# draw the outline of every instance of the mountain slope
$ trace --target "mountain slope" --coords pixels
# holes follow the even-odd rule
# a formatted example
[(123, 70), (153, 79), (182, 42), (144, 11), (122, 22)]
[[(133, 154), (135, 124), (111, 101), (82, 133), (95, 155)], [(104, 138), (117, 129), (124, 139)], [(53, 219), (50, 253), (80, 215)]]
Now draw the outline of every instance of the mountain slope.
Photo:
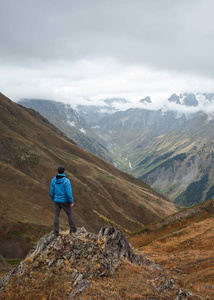
[[(113, 114), (109, 114), (95, 122), (90, 124), (102, 138), (108, 142), (108, 146), (113, 152), (122, 157), (116, 166), (135, 176), (142, 179), (158, 191), (171, 199), (177, 203), (188, 207), (210, 198), (214, 195), (213, 160), (213, 148), (212, 144), (213, 136), (212, 127), (214, 94), (184, 93), (179, 95), (173, 94), (158, 109), (149, 96), (139, 101), (139, 108), (131, 109), (124, 111), (118, 111)], [(202, 110), (206, 112), (204, 121), (200, 116)]]
[(177, 281), (177, 279), (184, 289), (188, 288), (195, 293), (199, 293), (202, 299), (213, 299), (214, 295), (213, 285), (214, 273), (214, 263), (213, 259), (214, 255), (213, 241), (214, 235), (213, 221), (214, 215), (214, 201), (213, 199), (170, 216), (154, 224), (147, 227), (145, 233), (136, 234), (129, 239), (133, 246), (140, 248), (143, 253), (150, 259), (154, 259), (158, 263), (171, 272), (171, 276)]
[[(0, 167), (0, 183), (1, 187), (0, 210), (0, 220), (1, 244), (6, 243), (1, 248), (2, 254), (10, 257), (11, 251), (10, 242), (18, 247), (18, 242), (23, 241), (32, 246), (33, 240), (27, 243), (29, 236), (25, 233), (26, 224), (33, 224), (27, 230), (37, 236), (39, 232), (35, 232), (35, 227), (39, 226), (45, 230), (51, 230), (53, 219), (53, 206), (49, 194), (49, 185), (51, 180), (56, 174), (56, 169), (60, 163), (65, 166), (72, 185), (75, 204), (74, 211), (74, 218), (78, 226), (83, 226), (94, 232), (98, 231), (103, 224), (116, 224), (124, 230), (134, 230), (140, 226), (157, 220), (176, 211), (175, 205), (153, 190), (146, 184), (140, 180), (120, 171), (110, 164), (98, 157), (78, 147), (60, 131), (37, 112), (14, 103), (0, 93), (0, 111), (1, 117), (0, 148), (1, 152)], [(67, 228), (67, 218), (62, 214), (61, 221), (61, 228)]]
[(157, 138), (141, 151), (141, 159), (131, 173), (145, 181), (155, 189), (172, 199), (177, 203), (188, 207), (211, 198), (214, 194), (213, 182), (214, 182), (213, 172), (214, 164), (214, 144), (213, 140), (214, 136), (214, 120), (210, 120), (206, 114), (202, 113), (188, 121), (183, 125), (167, 134)]
[(73, 139), (77, 144), (80, 147), (99, 156), (104, 159), (112, 163), (113, 161), (110, 153), (106, 147), (105, 142), (99, 137), (95, 133), (85, 121), (77, 112), (68, 105), (58, 102), (50, 100), (24, 99), (21, 99), (18, 103), (28, 108), (31, 108), (37, 111), (50, 121), (53, 124), (69, 137)]

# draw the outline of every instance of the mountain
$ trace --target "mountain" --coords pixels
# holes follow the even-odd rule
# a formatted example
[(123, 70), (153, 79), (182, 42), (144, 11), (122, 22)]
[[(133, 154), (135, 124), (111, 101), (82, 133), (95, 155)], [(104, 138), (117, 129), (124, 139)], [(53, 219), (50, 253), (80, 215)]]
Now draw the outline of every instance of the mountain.
[(77, 144), (80, 147), (112, 163), (113, 163), (110, 152), (106, 147), (106, 143), (99, 137), (95, 133), (82, 117), (78, 115), (78, 113), (67, 104), (67, 105), (60, 102), (49, 100), (25, 99), (21, 99), (18, 103), (28, 108), (31, 108), (37, 111), (41, 114), (46, 118), (69, 137), (73, 139)]
[(186, 119), (185, 114), (179, 115), (175, 112), (170, 111), (164, 113), (160, 110), (157, 111), (144, 109), (134, 108), (136, 109), (129, 109), (125, 111), (121, 111), (105, 117), (99, 120), (93, 128), (99, 136), (107, 142), (110, 149), (119, 156), (120, 155), (123, 159), (122, 163), (116, 166), (126, 171), (130, 171), (131, 167), (137, 163), (140, 156), (141, 158), (141, 152), (148, 143), (156, 137), (161, 135), (185, 123)]
[[(0, 183), (1, 187), (0, 196), (0, 254), (7, 258), (14, 257), (23, 257), (30, 250), (37, 239), (43, 234), (52, 229), (53, 217), (53, 204), (49, 195), (49, 188), (51, 180), (56, 174), (57, 167), (61, 164), (66, 167), (66, 173), (71, 181), (75, 205), (74, 210), (74, 219), (78, 227), (82, 226), (93, 232), (98, 232), (101, 226), (112, 224), (118, 226), (122, 231), (126, 232), (155, 221), (176, 211), (175, 205), (159, 194), (142, 181), (117, 169), (113, 165), (94, 155), (78, 147), (74, 142), (36, 111), (24, 107), (11, 101), (0, 93), (0, 112), (1, 116), (0, 123), (1, 130), (0, 135), (0, 148), (1, 152), (0, 161)], [(62, 229), (67, 228), (67, 216), (62, 214), (60, 224)]]
[(149, 144), (141, 151), (142, 159), (132, 170), (131, 173), (145, 181), (161, 193), (174, 200), (175, 203), (188, 207), (209, 199), (214, 196), (214, 141), (214, 120), (208, 118), (207, 114), (203, 113), (188, 121), (178, 128), (168, 133), (157, 138)]
[(175, 94), (172, 94), (168, 99), (169, 102), (173, 102), (180, 105), (188, 106), (192, 106), (196, 107), (199, 103), (199, 101), (197, 99), (196, 95), (192, 93), (183, 93), (185, 94), (180, 94), (179, 96)]
[(78, 114), (84, 118), (88, 124), (93, 124), (98, 121), (102, 118), (106, 116), (108, 116), (118, 111), (118, 105), (125, 104), (129, 101), (123, 98), (107, 98), (101, 101), (100, 100), (100, 105), (90, 105), (90, 101), (88, 105), (77, 105), (77, 108)]
[(213, 259), (214, 255), (213, 241), (214, 235), (213, 225), (214, 209), (214, 201), (213, 199), (172, 215), (144, 228), (131, 236), (128, 241), (136, 248), (144, 253), (149, 260), (154, 260), (168, 270), (175, 281), (179, 281), (183, 289), (189, 289), (193, 292), (198, 294), (203, 299), (214, 299), (213, 280), (214, 263)]
[[(212, 126), (214, 94), (185, 93), (177, 95), (174, 92), (160, 109), (155, 108), (149, 96), (139, 101), (143, 108), (131, 108), (124, 111), (119, 111), (99, 118), (97, 122), (90, 123), (98, 135), (108, 143), (108, 147), (115, 154), (121, 157), (120, 161), (118, 160), (116, 166), (121, 169), (145, 181), (159, 192), (168, 197), (180, 205), (184, 205), (188, 207), (208, 199), (214, 195), (212, 168), (212, 154), (213, 148), (209, 141), (213, 139)], [(190, 147), (187, 149), (186, 143)]]
[(152, 103), (150, 96), (148, 96), (144, 98), (138, 101), (141, 103)]
[[(212, 117), (212, 104), (214, 100), (214, 94), (208, 94), (184, 93), (179, 95), (173, 94), (168, 98), (168, 103), (171, 103), (171, 109), (179, 108), (180, 112), (164, 107), (158, 110), (152, 110), (148, 108), (152, 105), (151, 99), (149, 96), (139, 101), (147, 108), (131, 108), (124, 111), (119, 111), (113, 112), (118, 104), (128, 104), (124, 99), (108, 99), (104, 100), (109, 112), (102, 116), (102, 112), (98, 106), (91, 115), (90, 108), (87, 116), (93, 116), (93, 122), (89, 122), (92, 128), (101, 139), (105, 141), (106, 147), (110, 150), (114, 165), (124, 171), (128, 172), (132, 175), (143, 180), (159, 192), (172, 200), (177, 204), (188, 207), (210, 198), (214, 195), (213, 178), (212, 154), (213, 150), (212, 142), (213, 136), (212, 128), (213, 124)], [(99, 116), (95, 122), (94, 114), (99, 112)], [(203, 113), (199, 110), (203, 109), (208, 113)], [(188, 113), (183, 109), (187, 109)]]
[[(141, 107), (135, 108), (131, 108), (121, 111), (116, 105), (117, 102), (112, 101), (111, 106), (115, 110), (105, 114), (101, 115), (100, 107), (94, 108), (100, 111), (100, 116), (97, 118), (90, 119), (91, 111), (87, 111), (87, 116), (89, 123), (99, 136), (103, 138), (107, 142), (109, 147), (115, 152), (118, 147), (122, 156), (126, 157), (126, 152), (132, 164), (136, 162), (131, 158), (132, 154), (132, 148), (138, 146), (139, 148), (147, 144), (147, 141), (166, 133), (180, 126), (193, 117), (201, 113), (202, 109), (207, 110), (214, 101), (214, 94), (185, 93), (177, 95), (174, 92), (160, 108), (156, 105), (156, 109), (152, 102), (151, 98), (148, 96), (140, 100), (139, 103), (146, 104)], [(172, 106), (167, 107), (167, 103), (172, 103), (176, 105)], [(185, 113), (185, 108), (190, 109)]]
[(189, 107), (196, 107), (203, 103), (205, 108), (207, 104), (211, 103), (214, 99), (214, 93), (182, 93), (178, 95), (174, 93), (168, 98), (168, 102), (173, 102), (179, 105)]
[(212, 105), (214, 101), (214, 93), (181, 93), (178, 95), (174, 92), (167, 100), (167, 98), (163, 101), (158, 102), (154, 102), (150, 96), (143, 98), (136, 103), (135, 104), (126, 99), (122, 98), (113, 98), (101, 99), (94, 104), (92, 100), (88, 100), (88, 103), (84, 105), (77, 105), (76, 109), (77, 109), (79, 115), (83, 117), (89, 125), (93, 126), (97, 122), (104, 117), (111, 117), (111, 115), (117, 112), (127, 110), (134, 107), (148, 110), (161, 111), (163, 114), (168, 111), (177, 112), (177, 116), (184, 114), (187, 118), (187, 119), (193, 116), (198, 112), (204, 111), (208, 111), (211, 109), (210, 105)]

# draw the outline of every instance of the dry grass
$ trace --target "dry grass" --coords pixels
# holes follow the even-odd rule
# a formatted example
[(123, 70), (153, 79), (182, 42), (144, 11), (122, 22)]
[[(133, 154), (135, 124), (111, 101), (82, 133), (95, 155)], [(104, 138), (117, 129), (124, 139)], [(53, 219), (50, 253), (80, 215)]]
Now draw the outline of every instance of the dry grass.
[[(161, 291), (158, 290), (162, 282), (162, 277), (165, 273), (161, 270), (154, 270), (149, 266), (137, 266), (127, 262), (121, 262), (121, 265), (113, 275), (108, 277), (98, 277), (92, 281), (90, 285), (86, 290), (71, 299), (81, 299), (85, 300), (94, 299), (110, 299), (114, 300), (127, 299), (161, 299), (159, 300), (167, 299), (169, 300), (174, 299), (179, 287), (175, 286), (171, 289), (164, 289)], [(28, 276), (23, 278), (22, 284), (17, 285), (15, 281), (12, 281), (9, 286), (5, 288), (3, 292), (0, 292), (0, 299), (21, 299), (25, 300), (56, 299), (67, 299), (72, 290), (72, 279), (69, 277), (73, 270), (69, 266), (62, 272), (58, 269), (56, 269), (51, 273), (43, 271), (41, 272), (36, 272), (30, 271)], [(198, 297), (196, 296), (190, 299), (198, 299)]]
[[(214, 299), (214, 253), (213, 242), (214, 234), (213, 217), (207, 219), (194, 222), (183, 228), (179, 228), (170, 234), (169, 233), (163, 237), (157, 238), (147, 245), (140, 248), (143, 253), (150, 259), (154, 259), (158, 263), (171, 272), (173, 278), (185, 289), (189, 289), (195, 293), (201, 295), (203, 299)], [(142, 244), (144, 238), (141, 236), (135, 236), (132, 241), (138, 244)]]

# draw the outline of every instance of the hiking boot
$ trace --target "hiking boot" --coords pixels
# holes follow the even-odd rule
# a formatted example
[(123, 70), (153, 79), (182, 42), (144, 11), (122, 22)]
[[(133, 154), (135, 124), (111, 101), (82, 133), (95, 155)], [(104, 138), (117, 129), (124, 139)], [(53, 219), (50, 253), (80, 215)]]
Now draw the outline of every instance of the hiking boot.
[(69, 231), (70, 234), (75, 233), (76, 233), (77, 229), (75, 228), (70, 229), (70, 233)]

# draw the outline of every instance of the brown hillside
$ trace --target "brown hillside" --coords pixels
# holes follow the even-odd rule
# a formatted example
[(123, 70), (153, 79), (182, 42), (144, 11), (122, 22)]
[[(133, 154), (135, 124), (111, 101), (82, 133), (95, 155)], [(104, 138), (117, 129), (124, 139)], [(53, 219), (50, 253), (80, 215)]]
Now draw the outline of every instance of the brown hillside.
[[(132, 231), (166, 216), (177, 211), (174, 204), (168, 201), (143, 182), (125, 173), (120, 171), (110, 164), (96, 156), (79, 148), (61, 132), (38, 113), (14, 103), (0, 93), (0, 112), (1, 116), (0, 125), (0, 183), (1, 187), (0, 196), (0, 221), (1, 251), (4, 257), (16, 256), (28, 252), (37, 238), (46, 231), (51, 229), (53, 220), (53, 204), (49, 195), (49, 185), (51, 180), (56, 174), (58, 164), (64, 164), (72, 184), (75, 206), (73, 210), (77, 226), (83, 226), (96, 233), (104, 225), (117, 225), (123, 230)], [(62, 212), (61, 229), (66, 229), (67, 220)], [(16, 254), (11, 252), (13, 248), (18, 249)]]
[(197, 294), (201, 295), (203, 299), (214, 299), (214, 250), (213, 246), (214, 232), (214, 200), (210, 200), (203, 203), (179, 213), (173, 215), (153, 225), (148, 226), (148, 230), (144, 233), (134, 235), (129, 240), (134, 246), (140, 249), (149, 259), (153, 259), (170, 271), (174, 279), (179, 282), (184, 289), (186, 288)]

